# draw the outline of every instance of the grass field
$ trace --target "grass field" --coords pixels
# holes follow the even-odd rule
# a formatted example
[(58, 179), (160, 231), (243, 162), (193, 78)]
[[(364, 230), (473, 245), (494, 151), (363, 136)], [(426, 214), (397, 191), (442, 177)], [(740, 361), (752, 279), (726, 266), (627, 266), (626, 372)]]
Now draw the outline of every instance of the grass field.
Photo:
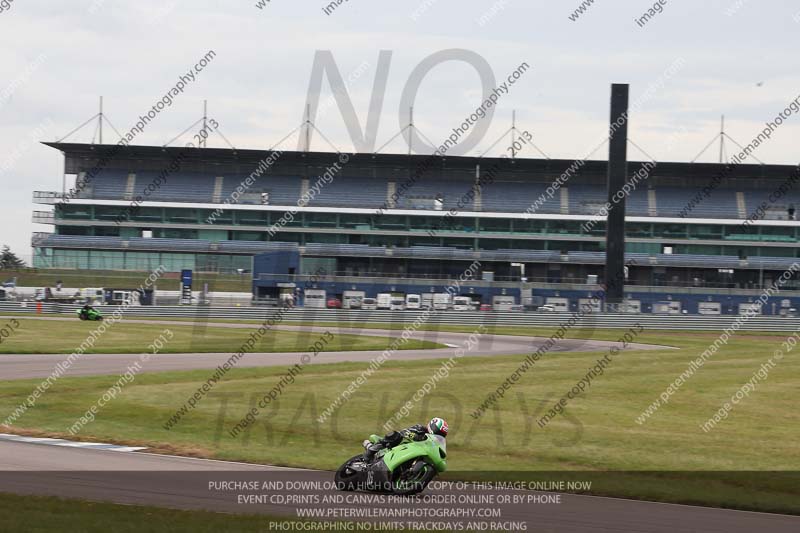
[[(792, 352), (714, 429), (706, 434), (700, 427), (760, 368), (785, 337), (780, 335), (739, 334), (723, 347), (652, 418), (640, 425), (634, 420), (717, 336), (712, 333), (674, 333), (645, 331), (635, 341), (677, 347), (681, 350), (633, 351), (617, 356), (601, 376), (542, 430), (535, 421), (596, 363), (598, 353), (551, 353), (542, 358), (500, 402), (477, 421), (469, 415), (518, 365), (523, 357), (460, 358), (448, 377), (414, 407), (401, 424), (419, 423), (434, 415), (446, 417), (451, 427), (448, 448), (450, 469), (458, 475), (476, 476), (475, 471), (581, 471), (598, 480), (591, 492), (628, 497), (800, 513), (800, 485), (793, 477), (746, 475), (746, 471), (798, 471), (800, 464), (800, 419), (795, 396), (800, 374), (797, 352)], [(232, 439), (227, 433), (249, 409), (252, 400), (273, 386), (282, 369), (233, 369), (214, 390), (222, 396), (203, 402), (172, 431), (161, 426), (207, 375), (206, 371), (142, 374), (81, 433), (84, 438), (144, 444), (168, 451), (215, 458), (332, 469), (359, 450), (360, 441), (379, 428), (441, 366), (441, 361), (388, 361), (330, 419), (320, 424), (316, 418), (367, 365), (353, 363), (309, 366), (250, 431)], [(19, 429), (47, 435), (63, 434), (68, 426), (116, 380), (116, 376), (60, 379), (18, 423)], [(33, 380), (0, 383), (0, 415), (12, 411), (37, 383)], [(720, 475), (714, 482), (696, 478), (695, 471), (738, 472)], [(616, 340), (622, 331), (594, 331), (593, 338)], [(604, 471), (642, 471), (644, 473), (602, 478)], [(497, 328), (497, 332), (534, 334), (542, 332)]]
[(290, 523), (286, 519), (259, 515), (236, 515), (224, 513), (162, 509), (154, 507), (91, 502), (50, 497), (0, 494), (0, 514), (3, 518), (2, 531), (9, 533), (23, 533), (53, 531), (92, 533), (178, 533), (215, 533), (223, 531), (233, 531), (247, 533), (261, 533), (270, 531), (270, 522)]
[[(236, 352), (256, 328), (255, 322), (252, 329), (209, 327), (199, 330), (191, 326), (166, 325), (162, 327), (152, 325), (120, 322), (111, 325), (85, 353), (152, 353), (151, 343), (168, 328), (173, 334), (158, 353), (213, 352)], [(85, 341), (91, 332), (99, 326), (100, 322), (72, 321), (48, 321), (20, 318), (16, 320), (19, 325), (0, 343), (0, 354), (71, 353)], [(268, 331), (250, 352), (306, 352), (320, 337), (319, 333), (280, 331)], [(392, 341), (386, 337), (372, 337), (344, 334), (337, 334), (324, 346), (322, 351), (363, 350), (384, 350)], [(434, 348), (443, 346), (433, 342), (412, 339), (400, 348), (405, 349)], [(10, 320), (0, 320), (0, 326), (5, 326)]]

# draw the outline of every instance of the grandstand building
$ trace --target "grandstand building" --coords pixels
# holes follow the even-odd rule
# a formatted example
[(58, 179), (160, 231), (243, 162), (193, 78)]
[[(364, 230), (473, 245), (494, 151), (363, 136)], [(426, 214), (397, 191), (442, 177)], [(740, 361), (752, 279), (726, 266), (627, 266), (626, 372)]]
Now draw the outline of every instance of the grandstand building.
[[(483, 302), (496, 293), (566, 300), (572, 310), (596, 282), (603, 282), (605, 222), (598, 217), (606, 203), (606, 161), (553, 160), (307, 152), (45, 143), (65, 154), (61, 192), (34, 192), (34, 203), (52, 206), (51, 211), (34, 211), (33, 222), (53, 226), (54, 232), (33, 234), (34, 267), (146, 270), (163, 265), (170, 271), (254, 271), (254, 256), (267, 253), (254, 274), (255, 294), (264, 296), (322, 270), (326, 274), (319, 283), (335, 294), (356, 287), (374, 292), (382, 290), (428, 292), (443, 280), (453, 279), (477, 259), (481, 263), (481, 277), (464, 290)], [(627, 297), (644, 311), (713, 311), (716, 302), (721, 313), (736, 313), (798, 260), (800, 225), (793, 212), (800, 199), (796, 189), (797, 166), (630, 162), (629, 174), (641, 173), (627, 200), (626, 233)], [(762, 312), (779, 314), (800, 306), (793, 278)]]

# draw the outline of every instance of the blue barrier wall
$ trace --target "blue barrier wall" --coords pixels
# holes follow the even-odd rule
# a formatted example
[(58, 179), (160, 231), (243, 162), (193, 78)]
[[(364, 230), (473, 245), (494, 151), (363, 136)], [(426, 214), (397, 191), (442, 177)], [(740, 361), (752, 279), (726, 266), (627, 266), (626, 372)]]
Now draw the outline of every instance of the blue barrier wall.
[[(722, 315), (739, 315), (739, 305), (755, 302), (760, 297), (760, 293), (746, 292), (739, 294), (720, 294), (710, 291), (706, 293), (699, 289), (692, 289), (693, 293), (677, 292), (667, 287), (662, 291), (638, 291), (632, 286), (628, 286), (625, 295), (626, 300), (640, 300), (642, 313), (652, 313), (654, 304), (675, 301), (681, 303), (681, 309), (690, 314), (698, 314), (701, 302), (719, 302)], [(322, 280), (312, 283), (302, 282), (303, 287), (325, 289), (328, 297), (340, 297), (345, 290), (363, 290), (369, 298), (383, 292), (413, 294), (445, 292), (449, 284), (456, 283), (440, 280), (432, 281), (407, 279), (399, 280), (389, 280), (381, 278), (361, 278), (357, 281), (335, 281)], [(277, 251), (257, 255), (254, 260), (253, 285), (254, 294), (258, 294), (260, 289), (276, 289), (279, 284), (294, 283), (295, 277), (288, 272), (299, 273), (300, 253), (293, 251)], [(521, 303), (521, 287), (492, 286), (485, 281), (477, 282), (460, 282), (456, 294), (471, 297), (478, 303), (491, 303), (494, 296), (501, 295), (514, 296), (517, 303)], [(531, 293), (538, 305), (549, 297), (568, 298), (570, 312), (578, 311), (579, 299), (592, 297), (600, 289), (566, 289), (538, 288), (534, 286)], [(792, 308), (800, 309), (800, 296), (794, 291), (774, 294), (760, 310), (763, 315), (781, 315), (781, 309)], [(261, 273), (269, 275), (260, 280)]]

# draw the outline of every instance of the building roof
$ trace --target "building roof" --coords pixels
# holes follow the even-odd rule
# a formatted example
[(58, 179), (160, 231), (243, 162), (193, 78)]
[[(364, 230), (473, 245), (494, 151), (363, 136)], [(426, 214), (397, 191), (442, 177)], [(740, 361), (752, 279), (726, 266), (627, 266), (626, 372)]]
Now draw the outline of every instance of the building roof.
[[(103, 144), (42, 142), (48, 146), (60, 150), (65, 156), (65, 172), (72, 173), (90, 167), (103, 157), (115, 158), (106, 166), (113, 168), (128, 168), (156, 166), (180, 156), (184, 164), (211, 169), (230, 167), (240, 171), (256, 167), (261, 160), (269, 156), (273, 150), (263, 150), (219, 148), (198, 148)], [(358, 153), (349, 155), (348, 167), (354, 170), (375, 170), (412, 171), (425, 165), (432, 170), (474, 174), (477, 164), (484, 170), (496, 167), (502, 174), (552, 178), (567, 171), (577, 161), (564, 159), (480, 157), (468, 156), (446, 156)], [(740, 164), (726, 170), (727, 164), (711, 163), (660, 162), (649, 172), (651, 178), (699, 179), (704, 186), (703, 180), (710, 180), (721, 174), (727, 179), (784, 179), (799, 168), (793, 165)], [(332, 152), (313, 152), (283, 151), (274, 167), (275, 172), (295, 170), (299, 167), (324, 168), (339, 160), (339, 154)], [(607, 160), (588, 160), (574, 174), (578, 176), (605, 177), (607, 170)], [(636, 171), (645, 163), (641, 161), (628, 161), (629, 173)]]

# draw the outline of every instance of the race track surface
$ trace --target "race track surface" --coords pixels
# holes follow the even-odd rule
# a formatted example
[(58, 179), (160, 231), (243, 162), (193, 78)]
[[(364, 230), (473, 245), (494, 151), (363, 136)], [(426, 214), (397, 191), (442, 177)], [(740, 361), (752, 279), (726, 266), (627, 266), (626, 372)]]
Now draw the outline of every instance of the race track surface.
[[(299, 503), (272, 504), (268, 503), (249, 504), (237, 503), (237, 493), (210, 489), (209, 480), (261, 480), (292, 479), (322, 483), (332, 482), (332, 472), (308, 471), (133, 452), (119, 452), (11, 442), (0, 439), (0, 492), (48, 495), (132, 504), (163, 506), (182, 509), (201, 509), (223, 512), (263, 514), (297, 517), (297, 509), (310, 506)], [(760, 531), (780, 533), (800, 531), (800, 517), (637, 501), (581, 495), (560, 494), (560, 502), (530, 503), (523, 505), (499, 505), (505, 521), (527, 522), (529, 531), (542, 532), (712, 532), (727, 533)], [(450, 483), (426, 491), (419, 501), (420, 506), (436, 507), (435, 502), (427, 502), (426, 498), (455, 493), (493, 494), (548, 495), (532, 491), (474, 490), (457, 490)], [(335, 489), (304, 492), (334, 494)], [(344, 504), (338, 508), (358, 508), (364, 505)]]
[[(52, 373), (55, 366), (66, 358), (66, 354), (0, 354), (0, 377), (6, 380), (47, 377)], [(157, 354), (143, 366), (143, 372), (153, 372), (200, 369), (213, 369), (227, 361), (229, 357), (240, 348), (235, 344), (228, 353)], [(526, 355), (534, 352), (546, 342), (547, 338), (483, 334), (476, 348), (466, 351), (465, 356)], [(87, 354), (82, 356), (63, 374), (67, 376), (80, 376), (118, 374), (123, 372), (134, 362), (139, 360), (138, 354)], [(286, 331), (304, 331), (322, 334), (326, 332), (366, 336), (397, 337), (401, 331), (394, 330), (339, 327), (279, 325), (275, 329)], [(264, 353), (252, 352), (244, 355), (237, 363), (237, 367), (285, 366), (295, 364), (301, 353)], [(548, 353), (602, 351), (619, 344), (611, 341), (572, 339), (561, 339), (550, 349)], [(383, 352), (378, 350), (364, 351), (324, 352), (312, 359), (312, 364), (320, 364), (344, 362), (369, 362)], [(247, 329), (254, 329), (258, 326), (253, 324), (221, 323), (206, 324), (181, 321), (124, 319), (126, 323), (152, 324), (156, 326), (190, 326), (198, 328), (198, 335), (204, 327)], [(456, 333), (432, 331), (416, 331), (414, 339), (433, 341), (453, 347), (465, 347), (471, 333)], [(398, 350), (391, 356), (391, 360), (412, 360), (446, 358), (453, 354), (453, 348), (416, 350)], [(670, 347), (636, 343), (631, 343), (627, 349), (638, 350), (668, 349)], [(62, 317), (37, 317), (43, 321), (73, 321), (77, 319)]]

